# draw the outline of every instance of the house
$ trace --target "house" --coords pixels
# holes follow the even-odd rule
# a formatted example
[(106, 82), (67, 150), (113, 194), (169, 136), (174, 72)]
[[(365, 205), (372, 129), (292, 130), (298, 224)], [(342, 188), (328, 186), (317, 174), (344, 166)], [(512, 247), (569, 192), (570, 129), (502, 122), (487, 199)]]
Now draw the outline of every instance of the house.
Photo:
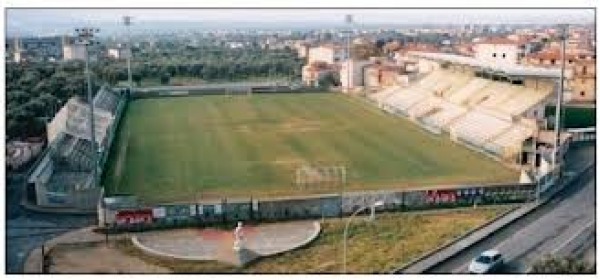
[(294, 48), (298, 54), (299, 59), (300, 58), (303, 58), (308, 57), (309, 51), (311, 47), (311, 44), (307, 42), (301, 41), (299, 41), (294, 44)]
[(405, 65), (385, 64), (375, 63), (365, 67), (364, 74), (364, 84), (365, 88), (369, 89), (386, 87), (402, 85), (406, 84), (407, 80)]
[(73, 40), (69, 38), (65, 37), (64, 39), (63, 37), (63, 60), (67, 61), (70, 60), (85, 60), (86, 50), (84, 45), (76, 44), (74, 44)]
[(324, 62), (319, 61), (315, 61), (302, 67), (302, 81), (304, 85), (311, 86), (319, 86), (319, 81), (324, 77), (329, 74), (338, 73), (340, 68), (338, 64), (328, 64)]
[(324, 62), (328, 64), (332, 64), (340, 62), (347, 58), (346, 49), (339, 45), (329, 44), (318, 46), (319, 47), (313, 47), (309, 49), (308, 58), (308, 64), (310, 64), (317, 61)]
[[(593, 52), (584, 50), (571, 50), (566, 53), (565, 68), (570, 71), (572, 75), (567, 75), (566, 88), (569, 89), (569, 94), (565, 97), (565, 101), (586, 102), (594, 102), (596, 96), (595, 81), (596, 77), (595, 70), (595, 64), (596, 56)], [(562, 64), (560, 48), (550, 48), (537, 53), (531, 54), (527, 56), (523, 59), (523, 64), (539, 66), (550, 68), (559, 68)]]
[(351, 60), (347, 60), (341, 63), (340, 76), (341, 85), (346, 91), (349, 90), (364, 86), (364, 67), (372, 63), (367, 60)]

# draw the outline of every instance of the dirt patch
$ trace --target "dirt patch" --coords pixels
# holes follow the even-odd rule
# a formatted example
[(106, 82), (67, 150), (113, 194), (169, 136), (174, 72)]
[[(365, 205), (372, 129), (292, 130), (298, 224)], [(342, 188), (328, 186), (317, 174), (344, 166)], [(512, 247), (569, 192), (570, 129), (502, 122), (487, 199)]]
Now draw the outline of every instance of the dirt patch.
[(147, 263), (138, 258), (126, 254), (117, 248), (117, 244), (111, 244), (108, 246), (104, 243), (95, 243), (97, 244), (82, 245), (74, 246), (60, 245), (52, 249), (52, 265), (50, 271), (52, 273), (153, 273), (170, 273), (170, 269)]

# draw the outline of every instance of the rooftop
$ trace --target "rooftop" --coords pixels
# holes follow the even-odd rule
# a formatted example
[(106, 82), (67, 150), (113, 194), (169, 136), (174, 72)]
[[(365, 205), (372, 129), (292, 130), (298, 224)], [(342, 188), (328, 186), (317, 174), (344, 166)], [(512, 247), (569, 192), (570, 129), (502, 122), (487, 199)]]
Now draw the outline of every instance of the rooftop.
[(478, 44), (483, 44), (502, 45), (518, 45), (526, 43), (525, 41), (517, 41), (506, 38), (500, 37), (487, 37), (489, 38), (485, 38), (475, 43)]
[(541, 67), (517, 65), (500, 65), (481, 61), (475, 58), (451, 54), (439, 53), (413, 52), (409, 52), (408, 55), (409, 55), (432, 60), (438, 60), (455, 64), (481, 68), (503, 73), (509, 76), (530, 76), (544, 78), (560, 78), (560, 69), (550, 69)]
[[(536, 59), (549, 60), (554, 59), (556, 60), (561, 59), (561, 51), (557, 48), (549, 49), (535, 53), (530, 54), (525, 57), (531, 59)], [(566, 53), (566, 58), (570, 60), (585, 60), (586, 58), (591, 56), (594, 60), (595, 58), (594, 53), (586, 50), (571, 50)]]

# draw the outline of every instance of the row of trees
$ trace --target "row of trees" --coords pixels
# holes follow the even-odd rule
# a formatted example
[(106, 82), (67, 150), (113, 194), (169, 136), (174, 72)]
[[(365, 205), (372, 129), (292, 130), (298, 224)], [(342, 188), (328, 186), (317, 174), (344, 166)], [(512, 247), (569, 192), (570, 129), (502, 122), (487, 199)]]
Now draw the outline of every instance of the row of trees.
[[(269, 76), (299, 76), (303, 62), (289, 49), (275, 50), (265, 50), (253, 47), (249, 48), (233, 49), (211, 46), (196, 47), (182, 46), (171, 43), (166, 47), (162, 45), (145, 49), (134, 49), (133, 79), (139, 86), (143, 79), (157, 79), (166, 85), (171, 77), (194, 77), (207, 81), (230, 81)], [(6, 131), (8, 139), (32, 137), (44, 137), (47, 122), (51, 120), (55, 113), (73, 96), (86, 97), (86, 87), (83, 61), (70, 61), (69, 62), (43, 63), (6, 64)], [(95, 93), (100, 84), (116, 85), (119, 81), (127, 81), (127, 69), (124, 61), (100, 59), (91, 64), (93, 89)]]
[(6, 131), (8, 139), (32, 137), (44, 136), (46, 123), (51, 119), (58, 109), (72, 96), (81, 96), (85, 94), (86, 85), (82, 62), (73, 61), (59, 64), (38, 63), (20, 64), (6, 63)]
[(584, 260), (578, 259), (571, 257), (562, 257), (556, 256), (548, 255), (538, 260), (533, 264), (531, 269), (531, 273), (536, 274), (596, 274), (595, 265), (592, 263), (588, 263)]
[[(284, 76), (294, 78), (300, 76), (303, 62), (291, 49), (273, 50), (263, 50), (259, 48), (246, 48), (234, 49), (210, 47), (197, 48), (183, 47), (172, 49), (164, 49), (157, 46), (154, 50), (138, 50), (134, 52), (134, 59), (132, 69), (132, 78), (139, 86), (143, 79), (159, 79), (166, 83), (172, 77), (194, 77), (208, 82), (215, 81), (236, 81), (254, 78), (274, 76)], [(127, 71), (125, 63), (116, 63), (112, 61), (106, 61), (101, 69), (100, 76), (110, 84), (115, 84), (119, 81), (127, 79)]]

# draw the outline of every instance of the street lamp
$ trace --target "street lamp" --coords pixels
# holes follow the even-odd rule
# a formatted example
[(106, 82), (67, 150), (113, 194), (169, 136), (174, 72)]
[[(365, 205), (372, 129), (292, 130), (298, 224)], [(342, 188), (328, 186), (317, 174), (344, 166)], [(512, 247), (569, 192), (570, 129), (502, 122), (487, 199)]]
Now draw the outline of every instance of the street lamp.
[(91, 79), (91, 74), (89, 68), (89, 53), (88, 46), (98, 44), (100, 43), (94, 40), (94, 34), (99, 33), (100, 29), (89, 27), (84, 27), (82, 28), (76, 28), (75, 31), (77, 34), (77, 39), (75, 40), (75, 44), (84, 46), (85, 54), (85, 71), (87, 83), (87, 96), (89, 107), (90, 136), (93, 162), (92, 179), (92, 187), (94, 188), (98, 187), (98, 150), (96, 147), (95, 133), (94, 118), (94, 109), (92, 88)]
[(346, 224), (344, 232), (343, 247), (343, 273), (345, 274), (347, 270), (346, 260), (347, 258), (347, 237), (349, 226), (354, 216), (367, 209), (370, 209), (370, 215), (368, 219), (369, 221), (373, 221), (375, 218), (375, 208), (380, 207), (384, 205), (383, 201), (379, 200), (370, 205), (366, 206), (363, 206), (355, 211), (349, 218)]
[(130, 26), (132, 23), (131, 21), (132, 17), (130, 16), (123, 16), (123, 23), (126, 27), (127, 31), (127, 42), (128, 52), (126, 60), (127, 62), (128, 74), (129, 94), (132, 94), (133, 83), (132, 82), (131, 60), (133, 53), (132, 55), (131, 39), (130, 30)]

